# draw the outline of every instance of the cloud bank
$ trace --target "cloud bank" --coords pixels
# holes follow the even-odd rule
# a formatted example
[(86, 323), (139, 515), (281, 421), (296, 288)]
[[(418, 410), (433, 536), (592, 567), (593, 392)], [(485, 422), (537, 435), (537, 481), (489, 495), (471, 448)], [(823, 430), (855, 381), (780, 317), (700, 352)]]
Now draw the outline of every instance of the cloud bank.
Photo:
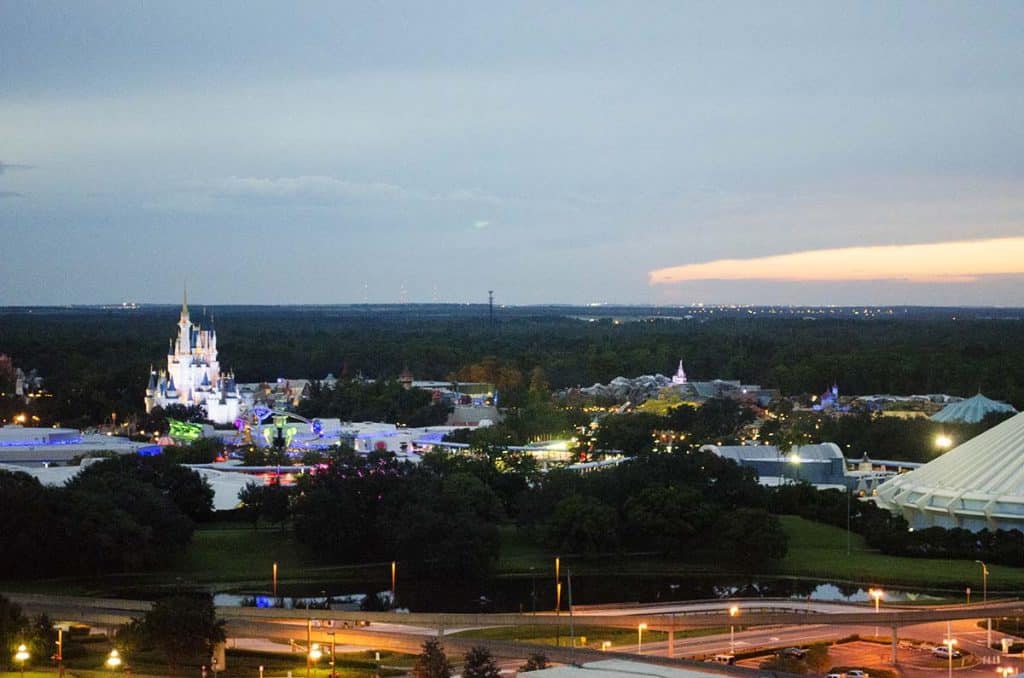
[(1024, 274), (1024, 236), (981, 240), (955, 241), (927, 244), (855, 247), (815, 250), (772, 256), (741, 259), (721, 259), (708, 262), (657, 269), (649, 272), (649, 284), (664, 285), (697, 280), (750, 280), (798, 282), (807, 281), (900, 281), (920, 283), (951, 282), (971, 282), (985, 276)]

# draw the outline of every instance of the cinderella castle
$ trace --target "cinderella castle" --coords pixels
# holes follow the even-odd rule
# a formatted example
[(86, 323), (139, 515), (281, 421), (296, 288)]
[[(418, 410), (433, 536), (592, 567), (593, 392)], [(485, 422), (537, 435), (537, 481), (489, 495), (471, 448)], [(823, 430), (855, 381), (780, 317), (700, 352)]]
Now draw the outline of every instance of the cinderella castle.
[(230, 423), (239, 417), (241, 406), (240, 392), (232, 373), (222, 375), (217, 357), (216, 334), (215, 329), (204, 330), (197, 324), (191, 323), (186, 295), (183, 301), (178, 326), (177, 339), (170, 341), (166, 370), (151, 370), (144, 401), (147, 413), (156, 407), (205, 405), (208, 419), (216, 423)]

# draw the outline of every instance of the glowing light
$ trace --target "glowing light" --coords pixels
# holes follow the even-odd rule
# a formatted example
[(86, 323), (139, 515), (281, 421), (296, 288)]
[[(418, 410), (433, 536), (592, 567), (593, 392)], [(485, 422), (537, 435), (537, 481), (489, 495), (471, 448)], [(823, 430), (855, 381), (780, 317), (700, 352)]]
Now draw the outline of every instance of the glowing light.
[(649, 272), (649, 284), (656, 285), (698, 280), (852, 281), (895, 280), (918, 283), (951, 282), (972, 282), (983, 276), (1024, 274), (1024, 236), (983, 240), (957, 241), (926, 244), (854, 247), (806, 251), (772, 256), (743, 259), (721, 259), (708, 262), (657, 269)]
[(935, 444), (937, 448), (943, 449), (947, 449), (952, 446), (953, 442), (952, 438), (950, 436), (943, 434), (938, 434), (935, 439)]

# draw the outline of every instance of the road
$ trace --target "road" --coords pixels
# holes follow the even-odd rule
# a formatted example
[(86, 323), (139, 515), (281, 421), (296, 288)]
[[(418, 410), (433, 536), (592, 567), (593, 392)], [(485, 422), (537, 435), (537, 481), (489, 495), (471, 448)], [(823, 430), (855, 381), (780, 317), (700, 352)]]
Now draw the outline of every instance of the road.
[[(932, 607), (884, 607), (877, 613), (869, 606), (829, 602), (759, 599), (738, 599), (665, 604), (576, 608), (573, 613), (579, 623), (610, 628), (633, 628), (646, 623), (649, 629), (674, 630), (721, 627), (736, 623), (749, 627), (735, 632), (735, 650), (768, 649), (833, 640), (856, 633), (868, 639), (877, 633), (889, 637), (893, 623), (899, 625), (899, 637), (939, 644), (946, 635), (947, 622), (963, 648), (979, 656), (996, 655), (985, 647), (985, 632), (975, 626), (977, 616), (1024, 616), (1024, 604), (1018, 601), (997, 601), (985, 605)], [(448, 635), (459, 630), (489, 626), (525, 625), (540, 626), (568, 623), (565, 615), (474, 614), (410, 614), (220, 607), (216, 613), (227, 621), (231, 637), (305, 640), (307, 620), (311, 618), (323, 625), (311, 633), (315, 642), (330, 642), (330, 625), (337, 643), (415, 653), (425, 638), (442, 632), (453, 651), (464, 651), (474, 644), (486, 645), (498, 656), (521, 660), (538, 647), (523, 643), (470, 640)], [(59, 620), (77, 620), (110, 628), (143, 615), (150, 605), (146, 602), (22, 594), (5, 594), (32, 614), (44, 612)], [(703, 657), (730, 651), (729, 633), (674, 640), (672, 657)], [(935, 675), (936, 669), (927, 652), (903, 650), (898, 658), (908, 666), (903, 675)], [(889, 663), (890, 646), (865, 643), (849, 647), (858, 663)], [(590, 649), (540, 648), (552, 659), (591, 661), (609, 656)], [(664, 642), (643, 644), (643, 656), (667, 663), (670, 645)], [(957, 673), (995, 673), (991, 664)], [(739, 617), (730, 617), (727, 609), (736, 604), (740, 609)], [(913, 668), (920, 659), (930, 666)], [(1002, 636), (994, 632), (994, 642)], [(369, 619), (370, 626), (359, 625)]]

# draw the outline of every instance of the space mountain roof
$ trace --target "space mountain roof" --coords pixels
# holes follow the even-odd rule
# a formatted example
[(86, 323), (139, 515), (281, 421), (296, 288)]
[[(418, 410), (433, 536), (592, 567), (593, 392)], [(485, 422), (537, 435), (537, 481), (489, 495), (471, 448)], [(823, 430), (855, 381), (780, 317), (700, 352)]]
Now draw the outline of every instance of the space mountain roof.
[(990, 413), (999, 412), (1015, 413), (1017, 410), (1012, 406), (1006, 403), (990, 399), (979, 393), (973, 397), (948, 405), (931, 417), (932, 421), (948, 423), (978, 423)]
[(969, 440), (921, 467), (885, 482), (877, 489), (877, 500), (881, 506), (901, 512), (913, 528), (934, 525), (945, 527), (963, 527), (974, 530), (1024, 528), (1024, 413), (1013, 417)]

